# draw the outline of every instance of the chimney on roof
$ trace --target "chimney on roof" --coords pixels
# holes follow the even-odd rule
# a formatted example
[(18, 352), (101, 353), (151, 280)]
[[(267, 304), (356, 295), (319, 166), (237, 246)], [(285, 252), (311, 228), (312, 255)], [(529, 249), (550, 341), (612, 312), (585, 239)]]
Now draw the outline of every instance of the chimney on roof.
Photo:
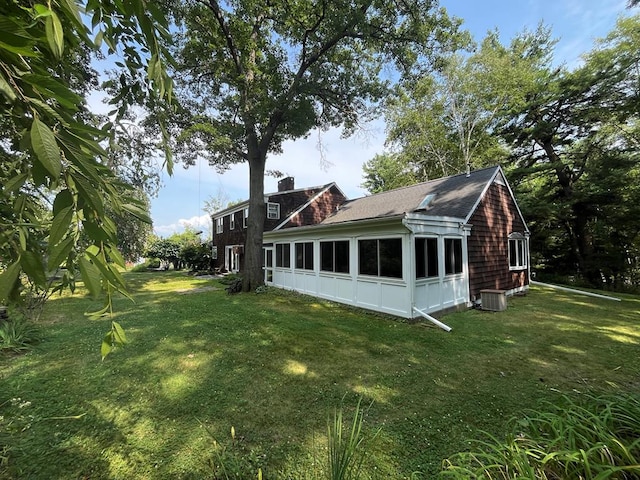
[(287, 177), (278, 181), (278, 192), (281, 192), (291, 190), (295, 189), (294, 184), (294, 177)]

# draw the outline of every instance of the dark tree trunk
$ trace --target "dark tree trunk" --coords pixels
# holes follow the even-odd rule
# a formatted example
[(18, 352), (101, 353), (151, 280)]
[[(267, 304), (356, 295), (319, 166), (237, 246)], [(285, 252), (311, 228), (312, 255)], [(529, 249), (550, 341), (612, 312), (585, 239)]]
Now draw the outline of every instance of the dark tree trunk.
[(264, 177), (266, 162), (266, 152), (263, 152), (256, 146), (250, 149), (248, 162), (249, 166), (249, 210), (246, 241), (244, 254), (245, 256), (243, 278), (243, 291), (253, 291), (257, 287), (264, 284), (264, 276), (262, 268), (262, 251), (265, 216), (264, 189)]

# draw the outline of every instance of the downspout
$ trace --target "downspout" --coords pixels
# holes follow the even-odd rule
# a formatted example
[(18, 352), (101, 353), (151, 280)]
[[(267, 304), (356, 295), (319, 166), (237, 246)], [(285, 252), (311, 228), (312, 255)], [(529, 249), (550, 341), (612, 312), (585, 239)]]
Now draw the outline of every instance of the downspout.
[(423, 317), (436, 325), (447, 332), (451, 332), (451, 327), (450, 327), (442, 322), (431, 316), (425, 312), (415, 307), (413, 307), (413, 311), (417, 313)]

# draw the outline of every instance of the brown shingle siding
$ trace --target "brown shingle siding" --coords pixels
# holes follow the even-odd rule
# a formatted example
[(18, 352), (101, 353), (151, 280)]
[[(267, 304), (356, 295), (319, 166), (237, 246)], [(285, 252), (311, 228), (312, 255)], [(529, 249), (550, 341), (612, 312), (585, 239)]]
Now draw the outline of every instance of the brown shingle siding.
[(524, 285), (528, 283), (526, 271), (509, 271), (508, 242), (508, 235), (514, 232), (524, 233), (526, 228), (520, 216), (516, 205), (507, 187), (493, 183), (489, 188), (473, 214), (469, 222), (472, 226), (471, 234), (468, 241), (470, 296), (478, 298), (482, 289), (497, 289), (510, 290)]
[[(311, 202), (281, 228), (309, 225), (319, 223), (330, 214), (335, 211), (336, 207), (344, 202), (346, 198), (335, 184), (268, 194), (267, 202), (280, 204), (280, 215), (278, 219), (266, 219), (266, 205), (264, 214), (265, 218), (264, 231), (271, 231), (283, 223), (292, 215), (308, 203)], [(232, 213), (227, 213), (228, 209), (218, 212), (223, 215), (223, 233), (215, 233), (215, 214), (213, 218), (213, 242), (218, 250), (218, 258), (215, 266), (224, 266), (225, 247), (231, 245), (244, 245), (246, 238), (246, 228), (243, 228), (243, 208)], [(235, 217), (235, 230), (230, 230), (230, 215)]]

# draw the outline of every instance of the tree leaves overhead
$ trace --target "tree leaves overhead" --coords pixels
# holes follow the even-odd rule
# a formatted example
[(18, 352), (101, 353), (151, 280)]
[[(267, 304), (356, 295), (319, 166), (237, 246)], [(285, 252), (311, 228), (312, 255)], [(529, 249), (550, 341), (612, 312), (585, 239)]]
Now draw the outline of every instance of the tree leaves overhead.
[(442, 49), (447, 49), (465, 38), (457, 33), (458, 22), (451, 19), (430, 0), (412, 0), (400, 2), (389, 0), (322, 0), (314, 2), (303, 0), (243, 0), (231, 2), (209, 1), (183, 2), (178, 20), (181, 30), (176, 51), (176, 90), (182, 107), (171, 119), (177, 154), (185, 164), (193, 164), (199, 156), (221, 169), (235, 163), (248, 162), (250, 167), (250, 203), (247, 241), (245, 247), (245, 290), (262, 284), (261, 247), (264, 218), (264, 175), (267, 155), (281, 152), (283, 142), (307, 136), (312, 129), (342, 128), (345, 135), (350, 135), (364, 122), (377, 117), (378, 102), (385, 97), (391, 84), (402, 76), (407, 82), (432, 68)]
[[(166, 69), (170, 56), (158, 37), (168, 38), (167, 22), (154, 4), (143, 2), (115, 2), (87, 0), (81, 15), (78, 4), (72, 0), (54, 0), (47, 2), (7, 2), (0, 9), (0, 123), (0, 302), (19, 299), (20, 285), (29, 284), (38, 291), (50, 292), (75, 287), (74, 273), (78, 267), (91, 294), (106, 292), (106, 311), (110, 311), (112, 294), (117, 291), (126, 294), (126, 286), (116, 266), (125, 264), (116, 247), (116, 226), (106, 215), (105, 203), (114, 212), (131, 214), (148, 221), (137, 200), (128, 198), (122, 183), (106, 165), (107, 151), (104, 147), (110, 131), (97, 128), (98, 119), (88, 111), (83, 98), (95, 81), (94, 75), (88, 65), (90, 54), (97, 54), (100, 48), (91, 39), (94, 31), (112, 52), (119, 54), (132, 82), (123, 82), (114, 103), (120, 113), (126, 113), (133, 100), (152, 98), (157, 102), (170, 97), (172, 88)], [(82, 22), (89, 17), (92, 22), (93, 32)], [(81, 238), (90, 247), (83, 252), (80, 242)], [(61, 276), (54, 273), (61, 267), (65, 267)]]

